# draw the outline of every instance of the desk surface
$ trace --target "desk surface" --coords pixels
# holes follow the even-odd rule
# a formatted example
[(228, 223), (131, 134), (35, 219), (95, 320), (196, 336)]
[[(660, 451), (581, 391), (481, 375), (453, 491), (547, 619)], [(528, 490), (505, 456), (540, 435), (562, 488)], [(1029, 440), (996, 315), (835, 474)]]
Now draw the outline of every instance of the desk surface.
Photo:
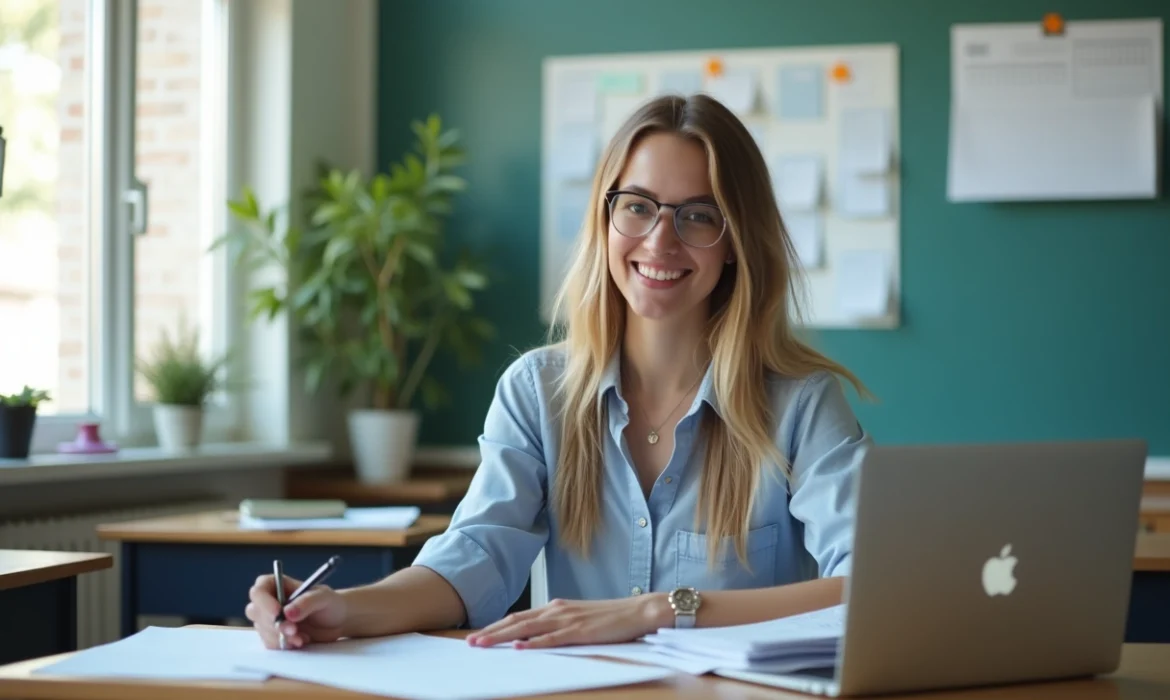
[(351, 471), (321, 470), (292, 471), (285, 476), (285, 494), (287, 498), (320, 499), (340, 499), (351, 505), (401, 505), (444, 504), (459, 500), (466, 494), (476, 471), (468, 469), (434, 469), (417, 473), (406, 481), (384, 484), (368, 484), (360, 482)]
[(102, 539), (129, 542), (201, 544), (377, 546), (398, 547), (421, 544), (434, 535), (440, 534), (449, 526), (450, 516), (422, 515), (413, 526), (405, 530), (372, 529), (368, 530), (271, 531), (240, 529), (238, 522), (238, 512), (229, 510), (171, 516), (99, 525), (98, 534)]
[(8, 589), (51, 581), (109, 568), (113, 566), (113, 558), (110, 554), (100, 553), (66, 552), (31, 550), (14, 550), (2, 549), (0, 553), (0, 590)]
[(1134, 565), (1135, 571), (1161, 571), (1170, 572), (1170, 533), (1142, 533), (1138, 534)]
[[(350, 700), (379, 697), (283, 679), (274, 679), (260, 683), (226, 682), (174, 682), (110, 679), (92, 680), (33, 676), (32, 670), (65, 656), (61, 655), (0, 666), (0, 699), (19, 698), (26, 700), (151, 700), (162, 697), (172, 700), (260, 700), (289, 697), (305, 700)], [(1118, 672), (1099, 679), (1027, 684), (970, 690), (883, 697), (923, 700), (1163, 700), (1170, 696), (1170, 645), (1125, 645)], [(813, 696), (709, 676), (696, 677), (679, 674), (664, 681), (540, 697), (579, 700), (663, 700), (683, 698), (691, 700), (807, 700)], [(467, 632), (448, 632), (444, 636), (461, 636)]]

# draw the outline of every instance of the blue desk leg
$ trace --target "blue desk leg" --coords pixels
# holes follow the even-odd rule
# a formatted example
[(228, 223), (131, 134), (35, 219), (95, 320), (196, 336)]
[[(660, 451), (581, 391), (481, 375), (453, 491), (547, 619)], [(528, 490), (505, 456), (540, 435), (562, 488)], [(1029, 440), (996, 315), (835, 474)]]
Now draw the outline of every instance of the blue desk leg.
[(137, 632), (138, 607), (137, 544), (124, 541), (121, 545), (121, 579), (120, 583), (121, 589), (121, 637), (124, 638)]

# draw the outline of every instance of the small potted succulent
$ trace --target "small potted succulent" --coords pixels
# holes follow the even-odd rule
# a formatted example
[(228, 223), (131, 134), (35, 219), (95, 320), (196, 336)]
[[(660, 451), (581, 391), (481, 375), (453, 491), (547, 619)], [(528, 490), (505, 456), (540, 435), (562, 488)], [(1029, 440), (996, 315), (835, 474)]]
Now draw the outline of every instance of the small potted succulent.
[(9, 394), (0, 394), (0, 458), (8, 458), (23, 459), (28, 457), (39, 403), (48, 400), (49, 396), (46, 391), (34, 389), (26, 385), (19, 393)]
[(205, 360), (200, 353), (198, 331), (188, 330), (184, 327), (180, 328), (177, 339), (173, 340), (165, 330), (150, 361), (138, 360), (137, 365), (140, 373), (150, 386), (154, 396), (153, 417), (155, 430), (160, 446), (167, 450), (181, 450), (197, 446), (202, 439), (204, 406), (208, 397), (222, 386), (220, 371), (226, 359)]

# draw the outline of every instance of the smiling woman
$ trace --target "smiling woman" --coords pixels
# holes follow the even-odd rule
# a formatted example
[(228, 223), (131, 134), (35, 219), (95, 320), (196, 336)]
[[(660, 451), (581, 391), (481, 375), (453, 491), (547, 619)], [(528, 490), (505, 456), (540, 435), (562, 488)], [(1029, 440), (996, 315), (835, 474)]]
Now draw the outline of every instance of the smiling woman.
[[(372, 585), (341, 591), (315, 590), (290, 607), (280, 629), (295, 647), (350, 636), (380, 635), (463, 624), (483, 629), (467, 638), (475, 646), (509, 642), (532, 647), (634, 640), (661, 626), (718, 626), (775, 618), (839, 604), (852, 557), (853, 485), (863, 452), (872, 441), (851, 412), (839, 376), (860, 385), (850, 372), (797, 339), (789, 316), (795, 255), (780, 217), (764, 161), (750, 134), (729, 109), (707, 96), (657, 98), (635, 112), (613, 138), (595, 174), (586, 219), (558, 303), (553, 341), (518, 358), (501, 377), (480, 438), (482, 463), (447, 532), (426, 542), (413, 566)], [(265, 576), (254, 585), (246, 612), (267, 644), (276, 645), (274, 580)], [(503, 617), (523, 589), (532, 563), (543, 549), (551, 604)]]

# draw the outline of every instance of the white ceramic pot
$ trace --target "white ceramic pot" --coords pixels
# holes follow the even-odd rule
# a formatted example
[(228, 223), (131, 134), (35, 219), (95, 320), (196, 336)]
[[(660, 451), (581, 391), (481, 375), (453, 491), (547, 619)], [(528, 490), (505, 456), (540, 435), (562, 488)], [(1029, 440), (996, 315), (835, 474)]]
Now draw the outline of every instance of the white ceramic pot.
[(156, 435), (160, 447), (166, 450), (183, 450), (196, 446), (201, 442), (203, 425), (203, 408), (199, 406), (156, 404), (153, 408), (153, 416)]
[(409, 476), (414, 457), (419, 421), (418, 411), (362, 409), (351, 411), (348, 416), (349, 437), (358, 479), (364, 483), (392, 483), (406, 480)]

